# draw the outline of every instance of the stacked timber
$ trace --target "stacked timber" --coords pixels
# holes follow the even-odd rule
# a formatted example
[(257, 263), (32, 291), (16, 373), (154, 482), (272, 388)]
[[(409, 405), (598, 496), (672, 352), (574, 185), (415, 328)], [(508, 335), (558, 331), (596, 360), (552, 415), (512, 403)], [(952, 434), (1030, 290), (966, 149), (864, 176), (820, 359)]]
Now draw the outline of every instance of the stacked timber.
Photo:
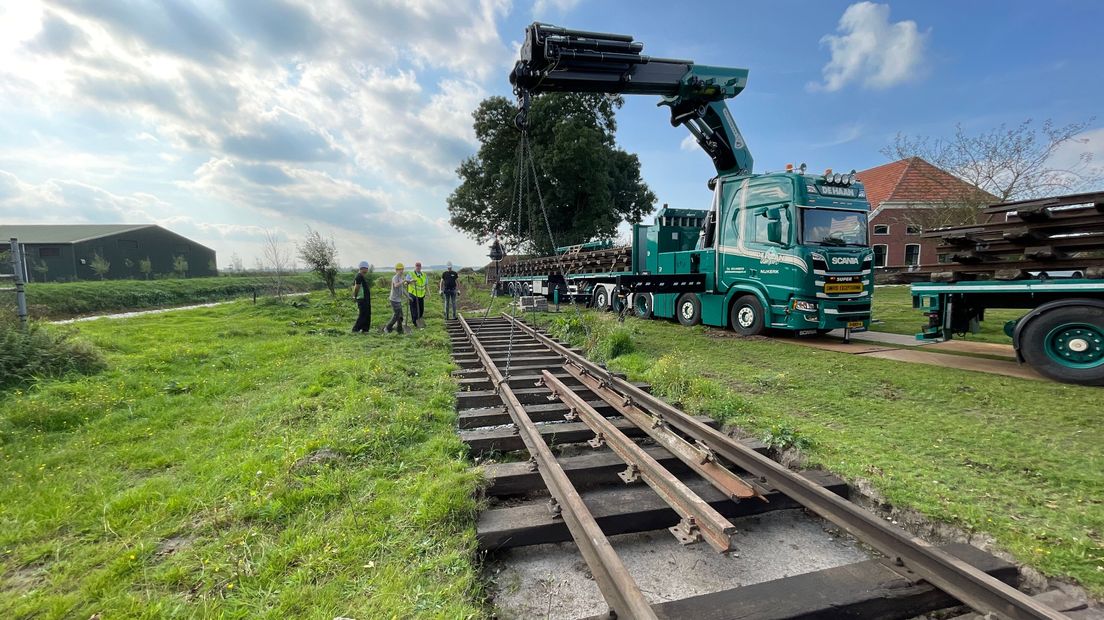
[(943, 228), (923, 233), (923, 237), (938, 239), (937, 250), (941, 263), (933, 268), (932, 280), (948, 281), (974, 279), (987, 276), (994, 279), (1013, 280), (1034, 277), (1039, 273), (1060, 272), (1064, 275), (1074, 274), (1092, 278), (1104, 277), (1104, 191), (998, 204), (985, 208), (982, 213), (990, 218), (989, 223)]
[(503, 266), (501, 276), (537, 276), (561, 273), (565, 275), (627, 271), (631, 270), (631, 246), (621, 246), (596, 250), (568, 252), (558, 255), (520, 259), (513, 263)]

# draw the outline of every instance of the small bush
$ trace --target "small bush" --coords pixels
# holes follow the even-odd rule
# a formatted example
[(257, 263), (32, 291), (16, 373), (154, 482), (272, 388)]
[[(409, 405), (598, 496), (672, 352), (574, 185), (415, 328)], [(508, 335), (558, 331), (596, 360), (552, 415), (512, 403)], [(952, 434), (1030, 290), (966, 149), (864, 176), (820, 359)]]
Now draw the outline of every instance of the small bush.
[(669, 400), (676, 402), (683, 402), (690, 393), (692, 384), (692, 376), (679, 359), (671, 355), (665, 355), (658, 360), (646, 374), (647, 379), (658, 392)]
[(69, 373), (92, 374), (103, 370), (106, 366), (103, 356), (93, 345), (84, 341), (71, 339), (68, 333), (52, 330), (32, 323), (25, 332), (14, 322), (0, 322), (0, 389), (4, 389), (29, 384), (39, 379), (59, 377)]
[(811, 440), (801, 434), (799, 430), (793, 427), (783, 424), (774, 424), (767, 430), (762, 439), (767, 448), (777, 453), (793, 448), (800, 450), (807, 450), (811, 445)]
[(600, 350), (601, 356), (606, 360), (610, 360), (633, 352), (635, 348), (632, 338), (628, 330), (621, 328), (617, 328), (601, 339)]

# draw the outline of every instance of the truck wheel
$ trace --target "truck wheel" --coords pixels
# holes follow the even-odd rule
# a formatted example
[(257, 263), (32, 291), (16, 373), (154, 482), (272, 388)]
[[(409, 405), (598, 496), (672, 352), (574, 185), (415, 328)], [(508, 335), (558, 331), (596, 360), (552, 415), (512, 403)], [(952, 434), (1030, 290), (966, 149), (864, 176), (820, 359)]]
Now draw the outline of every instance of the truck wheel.
[(606, 288), (602, 286), (598, 286), (595, 290), (594, 297), (594, 307), (601, 311), (605, 311), (609, 309), (610, 305), (610, 298), (609, 293)]
[(1085, 306), (1065, 306), (1046, 311), (1025, 326), (1020, 337), (1020, 351), (1026, 362), (1038, 372), (1057, 381), (1087, 385), (1104, 385), (1104, 308)]
[(676, 304), (676, 314), (679, 322), (685, 326), (694, 326), (701, 323), (701, 302), (697, 295), (693, 293), (686, 293), (679, 298)]
[(753, 295), (744, 295), (734, 302), (730, 310), (730, 322), (734, 331), (743, 336), (753, 336), (762, 335), (765, 331), (764, 311), (758, 299)]
[(634, 295), (633, 304), (633, 309), (636, 316), (642, 319), (648, 319), (652, 318), (652, 300), (650, 294), (639, 294)]

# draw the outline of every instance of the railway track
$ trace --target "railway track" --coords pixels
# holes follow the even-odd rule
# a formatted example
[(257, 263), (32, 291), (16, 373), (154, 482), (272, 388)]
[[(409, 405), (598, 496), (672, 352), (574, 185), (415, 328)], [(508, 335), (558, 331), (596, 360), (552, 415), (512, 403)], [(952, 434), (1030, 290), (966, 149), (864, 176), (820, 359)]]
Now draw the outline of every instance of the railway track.
[[(489, 496), (537, 499), (484, 511), (476, 528), (483, 551), (554, 542), (574, 541), (609, 608), (595, 617), (640, 618), (740, 618), (855, 617), (904, 618), (962, 603), (978, 610), (1017, 619), (1067, 617), (1015, 589), (1016, 568), (967, 545), (932, 546), (846, 500), (844, 483), (821, 472), (793, 472), (764, 455), (761, 444), (737, 441), (721, 432), (709, 418), (691, 416), (649, 393), (647, 385), (635, 384), (585, 359), (581, 354), (516, 318), (505, 314), (499, 317), (449, 322), (448, 327), (461, 390), (457, 395), (460, 434), (473, 453), (527, 451), (529, 459), (488, 466)], [(883, 558), (835, 569), (664, 603), (649, 602), (609, 541), (609, 535), (667, 529), (683, 544), (703, 543), (720, 553), (732, 552), (733, 518), (772, 510), (801, 507), (815, 513), (882, 554)], [(593, 451), (579, 456), (556, 455), (555, 446), (587, 443)]]

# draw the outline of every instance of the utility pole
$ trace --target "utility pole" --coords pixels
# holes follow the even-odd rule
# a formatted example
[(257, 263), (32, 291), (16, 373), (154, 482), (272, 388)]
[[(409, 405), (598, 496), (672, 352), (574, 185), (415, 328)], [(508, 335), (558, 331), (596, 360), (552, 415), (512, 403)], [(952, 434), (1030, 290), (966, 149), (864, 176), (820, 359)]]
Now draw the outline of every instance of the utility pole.
[(17, 238), (11, 238), (10, 243), (14, 285), (13, 289), (16, 295), (17, 313), (20, 323), (22, 329), (26, 330), (28, 317), (25, 295), (25, 288), (23, 264), (23, 259)]

